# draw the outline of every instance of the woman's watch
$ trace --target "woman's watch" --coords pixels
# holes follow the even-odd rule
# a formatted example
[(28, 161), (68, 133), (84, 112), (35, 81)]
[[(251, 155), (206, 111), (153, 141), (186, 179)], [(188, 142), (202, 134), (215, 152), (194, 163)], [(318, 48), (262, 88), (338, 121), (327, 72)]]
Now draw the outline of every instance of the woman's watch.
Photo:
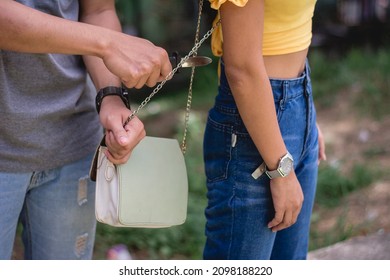
[(127, 108), (130, 109), (130, 103), (128, 99), (128, 92), (125, 88), (121, 87), (109, 86), (103, 88), (99, 90), (96, 96), (95, 103), (97, 112), (99, 113), (103, 98), (110, 95), (115, 95), (120, 97), (124, 103)]
[(265, 172), (267, 176), (271, 179), (277, 178), (280, 177), (285, 177), (292, 171), (293, 167), (293, 161), (294, 161), (292, 156), (287, 150), (287, 154), (280, 158), (277, 169), (272, 171), (268, 170), (268, 168), (266, 168)]

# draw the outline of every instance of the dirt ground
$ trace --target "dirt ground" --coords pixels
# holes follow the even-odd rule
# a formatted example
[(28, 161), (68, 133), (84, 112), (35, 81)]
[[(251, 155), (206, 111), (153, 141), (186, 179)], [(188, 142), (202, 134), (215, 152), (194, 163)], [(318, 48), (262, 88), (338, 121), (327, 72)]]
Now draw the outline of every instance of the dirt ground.
[(380, 231), (390, 232), (390, 144), (390, 109), (388, 115), (379, 120), (362, 115), (356, 108), (351, 108), (352, 98), (352, 94), (345, 94), (340, 95), (332, 108), (318, 110), (318, 122), (324, 134), (327, 147), (327, 163), (333, 165), (339, 166), (342, 170), (347, 170), (354, 164), (359, 163), (368, 167), (384, 171), (383, 177), (378, 181), (358, 191), (353, 192), (344, 199), (339, 207), (332, 209), (318, 209), (320, 222), (315, 224), (315, 230), (319, 232), (326, 232), (335, 227), (337, 222), (343, 217), (345, 222), (345, 226), (354, 229), (354, 234), (359, 235), (365, 235)]

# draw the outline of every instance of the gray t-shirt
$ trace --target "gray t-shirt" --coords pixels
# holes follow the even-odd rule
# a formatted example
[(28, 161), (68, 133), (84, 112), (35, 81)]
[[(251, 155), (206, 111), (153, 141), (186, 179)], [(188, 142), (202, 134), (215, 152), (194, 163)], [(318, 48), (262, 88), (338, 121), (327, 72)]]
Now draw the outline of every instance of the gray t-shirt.
[[(64, 164), (78, 160), (93, 152), (102, 136), (102, 128), (94, 104), (96, 91), (88, 76), (81, 56), (54, 54), (34, 54), (22, 53), (0, 50), (0, 172), (24, 172), (39, 171), (58, 167)], [(64, 0), (60, 1), (44, 0), (19, 0), (18, 2), (47, 13), (72, 20), (78, 20), (79, 12), (79, 4), (77, 0)]]

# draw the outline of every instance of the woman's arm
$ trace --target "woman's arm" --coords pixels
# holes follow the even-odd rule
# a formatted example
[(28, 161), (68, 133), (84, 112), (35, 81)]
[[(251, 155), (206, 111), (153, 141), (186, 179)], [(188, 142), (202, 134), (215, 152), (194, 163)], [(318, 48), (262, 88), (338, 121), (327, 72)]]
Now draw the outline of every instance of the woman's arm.
[[(243, 7), (238, 7), (228, 1), (221, 6), (220, 11), (222, 20), (223, 40), (223, 56), (226, 74), (241, 116), (250, 135), (269, 169), (276, 170), (279, 159), (288, 152), (282, 138), (277, 120), (273, 96), (271, 87), (264, 63), (262, 52), (262, 36), (264, 12), (264, 0), (251, 0)], [(280, 230), (295, 223), (303, 202), (303, 194), (299, 183), (293, 171), (287, 177), (271, 179), (271, 190), (276, 213), (274, 218), (268, 225), (274, 231)]]

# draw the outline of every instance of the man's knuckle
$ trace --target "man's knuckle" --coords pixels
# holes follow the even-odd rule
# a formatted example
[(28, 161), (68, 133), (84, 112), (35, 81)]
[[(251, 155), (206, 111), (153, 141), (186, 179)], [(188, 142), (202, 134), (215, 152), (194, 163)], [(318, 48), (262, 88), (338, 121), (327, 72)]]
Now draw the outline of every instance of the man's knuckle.
[(168, 55), (165, 49), (160, 47), (157, 47), (157, 52), (160, 58), (163, 58), (161, 59), (168, 57)]
[(161, 56), (154, 56), (151, 60), (151, 62), (155, 68), (161, 68), (162, 61)]

